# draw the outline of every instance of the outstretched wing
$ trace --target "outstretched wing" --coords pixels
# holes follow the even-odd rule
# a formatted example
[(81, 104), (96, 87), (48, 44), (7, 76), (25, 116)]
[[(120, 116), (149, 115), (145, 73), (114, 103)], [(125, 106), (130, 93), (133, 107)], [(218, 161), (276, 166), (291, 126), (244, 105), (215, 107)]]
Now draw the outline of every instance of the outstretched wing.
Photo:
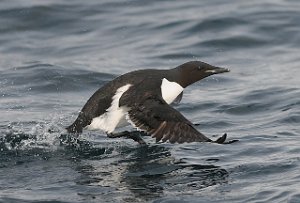
[[(208, 138), (194, 128), (193, 124), (189, 121), (181, 114), (176, 110), (165, 102), (161, 96), (154, 91), (146, 88), (146, 90), (140, 86), (132, 86), (129, 90), (124, 93), (120, 99), (119, 104), (121, 106), (125, 106), (129, 107), (127, 118), (132, 122), (134, 126), (148, 133), (158, 141), (168, 141), (172, 143), (195, 142), (211, 142), (212, 140)], [(143, 89), (143, 91), (139, 90)]]
[(170, 106), (165, 102), (158, 98), (154, 99), (149, 98), (142, 103), (137, 103), (134, 105), (130, 106), (130, 110), (128, 111), (128, 115), (129, 119), (133, 122), (136, 127), (150, 134), (155, 138), (157, 142), (161, 140), (164, 142), (168, 140), (172, 143), (179, 142), (177, 143), (190, 142), (196, 142), (194, 141), (203, 142), (212, 141), (195, 129), (191, 123), (181, 114), (176, 110)]

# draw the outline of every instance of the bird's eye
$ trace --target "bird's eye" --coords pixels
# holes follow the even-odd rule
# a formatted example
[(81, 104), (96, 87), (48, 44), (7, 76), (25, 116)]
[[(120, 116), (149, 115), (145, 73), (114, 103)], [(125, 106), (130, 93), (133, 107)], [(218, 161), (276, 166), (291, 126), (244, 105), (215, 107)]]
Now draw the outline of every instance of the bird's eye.
[(201, 70), (202, 69), (201, 66), (198, 66), (198, 70)]

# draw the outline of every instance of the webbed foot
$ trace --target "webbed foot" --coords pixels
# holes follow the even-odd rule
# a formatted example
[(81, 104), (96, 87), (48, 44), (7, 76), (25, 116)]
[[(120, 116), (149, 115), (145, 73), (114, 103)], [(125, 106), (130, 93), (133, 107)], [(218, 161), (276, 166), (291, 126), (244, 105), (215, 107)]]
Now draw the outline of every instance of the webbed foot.
[(226, 141), (227, 136), (226, 132), (224, 135), (223, 133), (223, 136), (218, 138), (215, 142), (214, 140), (214, 143), (223, 144), (231, 144), (240, 140), (232, 140)]

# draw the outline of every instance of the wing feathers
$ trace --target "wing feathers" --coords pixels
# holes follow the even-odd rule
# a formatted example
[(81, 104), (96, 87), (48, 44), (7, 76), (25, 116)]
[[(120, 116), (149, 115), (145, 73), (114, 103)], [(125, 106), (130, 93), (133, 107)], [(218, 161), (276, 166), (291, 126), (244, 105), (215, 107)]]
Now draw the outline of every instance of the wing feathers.
[(127, 113), (130, 119), (135, 125), (139, 129), (145, 131), (149, 134), (156, 139), (156, 142), (162, 141), (163, 142), (170, 141), (168, 142), (173, 143), (196, 142), (194, 141), (203, 142), (210, 142), (211, 140), (199, 132), (188, 122), (186, 120), (168, 121), (165, 120), (161, 121), (159, 117), (155, 116), (155, 112), (151, 112), (154, 114), (146, 118), (140, 117), (143, 112), (137, 113), (139, 111), (131, 107), (131, 110)]
[[(161, 95), (157, 94), (154, 90), (145, 85), (143, 85), (147, 83), (144, 81), (145, 83), (137, 85), (130, 87), (130, 89), (124, 93), (120, 99), (119, 106), (126, 106), (130, 109), (127, 114), (127, 116), (134, 125), (137, 128), (146, 132), (156, 139), (157, 142), (161, 141), (164, 142), (169, 141), (170, 143), (197, 142), (212, 142), (212, 140), (208, 138), (194, 128), (193, 124), (189, 121), (181, 114), (176, 110), (164, 101)], [(223, 141), (221, 138), (219, 141)]]

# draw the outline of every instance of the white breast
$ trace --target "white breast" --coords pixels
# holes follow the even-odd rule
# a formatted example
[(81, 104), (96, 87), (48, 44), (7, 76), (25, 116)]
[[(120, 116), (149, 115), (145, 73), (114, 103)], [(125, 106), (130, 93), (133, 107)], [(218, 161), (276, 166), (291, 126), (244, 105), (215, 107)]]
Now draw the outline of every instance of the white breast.
[(175, 82), (171, 82), (166, 79), (167, 78), (163, 78), (161, 86), (161, 91), (163, 99), (169, 104), (173, 102), (176, 98), (184, 89), (182, 86)]
[(110, 133), (114, 131), (116, 127), (123, 127), (129, 124), (126, 120), (125, 116), (128, 110), (126, 107), (119, 107), (119, 100), (124, 92), (125, 92), (130, 88), (131, 84), (127, 84), (117, 89), (116, 93), (113, 97), (111, 106), (106, 110), (107, 112), (103, 114), (98, 117), (94, 118), (93, 119), (90, 125), (87, 126), (87, 129), (91, 130), (95, 130), (99, 129), (105, 131), (106, 133)]

